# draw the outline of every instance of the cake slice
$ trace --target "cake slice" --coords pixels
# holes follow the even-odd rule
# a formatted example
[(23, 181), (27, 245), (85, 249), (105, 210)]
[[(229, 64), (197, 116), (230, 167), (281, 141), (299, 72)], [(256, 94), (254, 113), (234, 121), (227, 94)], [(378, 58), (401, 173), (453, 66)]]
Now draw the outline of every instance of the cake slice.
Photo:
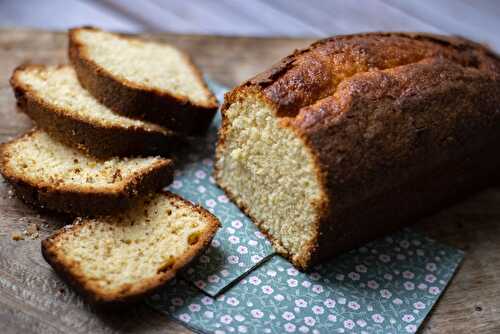
[(177, 132), (188, 134), (201, 134), (207, 129), (217, 109), (217, 101), (204, 82), (200, 72), (185, 53), (169, 45), (120, 35), (89, 27), (70, 29), (69, 34), (69, 57), (83, 86), (101, 102), (119, 114), (150, 121), (167, 127)]
[(93, 98), (79, 83), (74, 70), (69, 66), (26, 65), (17, 68), (12, 75), (11, 81), (20, 109), (35, 121), (37, 125), (58, 140), (100, 157), (132, 155), (138, 155), (146, 152), (167, 151), (176, 143), (178, 138), (172, 131), (154, 124), (121, 116), (116, 114)]
[(0, 172), (8, 182), (12, 184), (17, 195), (26, 202), (45, 208), (75, 215), (96, 215), (120, 210), (129, 206), (132, 200), (142, 194), (157, 190), (170, 183), (173, 175), (173, 164), (171, 160), (158, 157), (112, 158), (105, 160), (100, 160), (83, 154), (79, 151), (64, 145), (40, 130), (32, 130), (19, 138), (0, 145)]
[(42, 253), (47, 262), (64, 278), (92, 302), (103, 303), (131, 301), (149, 293), (171, 279), (208, 245), (219, 226), (217, 218), (201, 207), (196, 206), (169, 192), (162, 192), (146, 196), (128, 210), (115, 216), (109, 216), (93, 219), (76, 219), (74, 224), (61, 229), (52, 236), (42, 242)]

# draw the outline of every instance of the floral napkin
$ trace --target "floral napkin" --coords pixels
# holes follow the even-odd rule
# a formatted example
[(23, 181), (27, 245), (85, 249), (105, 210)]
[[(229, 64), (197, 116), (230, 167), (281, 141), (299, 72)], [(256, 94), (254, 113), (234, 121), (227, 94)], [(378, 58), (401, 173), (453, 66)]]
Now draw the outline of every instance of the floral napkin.
[(149, 299), (151, 305), (175, 318), (194, 330), (206, 333), (415, 333), (449, 282), (463, 257), (463, 252), (443, 245), (409, 230), (405, 230), (389, 237), (372, 242), (363, 247), (345, 254), (324, 265), (318, 266), (309, 274), (301, 273), (280, 256), (274, 256), (228, 290), (215, 298), (206, 295), (190, 284), (182, 280), (172, 282), (160, 292)]

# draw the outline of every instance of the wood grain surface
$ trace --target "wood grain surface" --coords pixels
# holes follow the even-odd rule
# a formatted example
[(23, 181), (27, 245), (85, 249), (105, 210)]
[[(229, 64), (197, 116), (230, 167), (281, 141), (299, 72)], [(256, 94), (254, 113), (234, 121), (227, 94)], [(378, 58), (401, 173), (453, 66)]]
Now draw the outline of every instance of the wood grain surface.
[[(138, 333), (191, 333), (187, 329), (141, 304), (115, 312), (106, 312), (93, 309), (87, 305), (57, 277), (43, 259), (40, 252), (40, 241), (66, 222), (64, 218), (38, 212), (28, 207), (12, 196), (6, 183), (0, 180), (0, 333), (113, 333), (117, 332)], [(435, 239), (466, 251), (464, 262), (425, 324), (421, 333), (500, 333), (500, 190), (497, 180), (491, 180), (491, 187), (454, 206), (415, 224), (415, 228)], [(225, 85), (232, 86), (267, 67), (294, 49), (307, 45), (312, 40), (302, 39), (285, 39), (241, 38), (162, 34), (150, 37), (170, 42), (189, 52), (207, 75)], [(66, 61), (66, 34), (26, 30), (0, 29), (0, 141), (4, 141), (31, 127), (30, 121), (23, 115), (16, 112), (15, 101), (8, 82), (13, 69), (19, 64), (29, 62), (54, 64)], [(32, 222), (41, 226), (39, 238), (16, 241), (12, 239), (13, 234), (22, 233)]]

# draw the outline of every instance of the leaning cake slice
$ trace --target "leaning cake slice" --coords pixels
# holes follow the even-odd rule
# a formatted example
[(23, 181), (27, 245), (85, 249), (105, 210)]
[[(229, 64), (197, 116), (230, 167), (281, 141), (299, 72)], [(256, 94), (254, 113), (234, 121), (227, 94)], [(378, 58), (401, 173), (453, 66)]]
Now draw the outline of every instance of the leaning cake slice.
[(99, 303), (120, 303), (135, 300), (154, 291), (158, 287), (175, 277), (178, 271), (190, 263), (210, 242), (219, 226), (218, 220), (209, 212), (169, 192), (160, 192), (143, 198), (130, 209), (115, 216), (110, 216), (93, 219), (77, 219), (74, 224), (61, 229), (52, 236), (42, 242), (42, 252), (45, 258), (57, 272), (92, 302)]

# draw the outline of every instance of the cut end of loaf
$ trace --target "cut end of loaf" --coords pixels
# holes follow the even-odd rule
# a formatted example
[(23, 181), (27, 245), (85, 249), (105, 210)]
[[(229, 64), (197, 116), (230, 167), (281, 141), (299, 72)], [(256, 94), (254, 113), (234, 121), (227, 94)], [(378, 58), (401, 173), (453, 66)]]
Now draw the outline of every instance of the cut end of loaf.
[(175, 195), (166, 192), (147, 196), (128, 210), (118, 215), (93, 219), (77, 219), (76, 223), (63, 229), (42, 243), (43, 254), (49, 263), (81, 291), (95, 302), (127, 301), (151, 292), (155, 288), (174, 277), (177, 271), (185, 266), (209, 244), (219, 225), (217, 219), (205, 210), (195, 206)]
[(161, 93), (170, 95), (189, 102), (195, 105), (208, 108), (217, 108), (217, 102), (214, 96), (208, 89), (203, 81), (201, 75), (187, 55), (174, 47), (164, 43), (158, 43), (130, 37), (122, 36), (114, 33), (106, 32), (96, 28), (75, 28), (70, 31), (70, 39), (73, 44), (78, 46), (82, 56), (127, 85), (148, 90), (155, 90)]
[(319, 214), (318, 209), (322, 196), (322, 188), (315, 169), (315, 163), (307, 147), (291, 128), (286, 126), (285, 120), (276, 116), (274, 108), (261, 94), (250, 91), (241, 93), (236, 100), (228, 104), (223, 112), (224, 118), (220, 141), (217, 149), (216, 170), (215, 175), (218, 183), (251, 218), (265, 234), (269, 236), (276, 249), (291, 260), (297, 267), (308, 268), (317, 239)]

